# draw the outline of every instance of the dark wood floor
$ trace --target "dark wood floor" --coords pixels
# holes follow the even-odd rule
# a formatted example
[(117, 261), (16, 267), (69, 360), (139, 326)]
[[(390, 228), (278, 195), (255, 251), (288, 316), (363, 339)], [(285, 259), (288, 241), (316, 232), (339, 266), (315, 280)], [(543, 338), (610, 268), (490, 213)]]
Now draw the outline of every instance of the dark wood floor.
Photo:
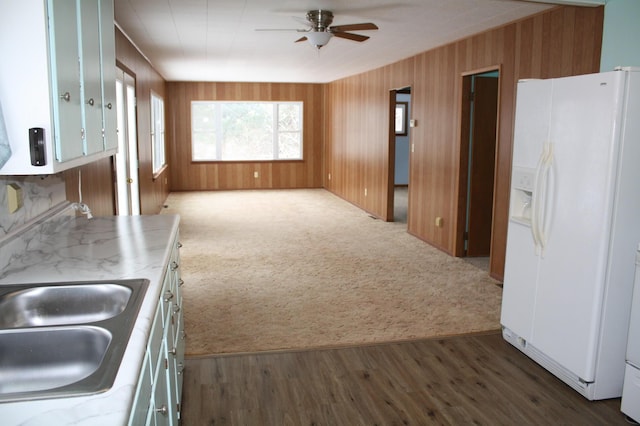
[(620, 399), (592, 402), (588, 401), (507, 343), (497, 333), (426, 340), (413, 342), (312, 351), (255, 354), (187, 359), (183, 403), (183, 426), (220, 425), (464, 425), (626, 425), (625, 416), (620, 413)]

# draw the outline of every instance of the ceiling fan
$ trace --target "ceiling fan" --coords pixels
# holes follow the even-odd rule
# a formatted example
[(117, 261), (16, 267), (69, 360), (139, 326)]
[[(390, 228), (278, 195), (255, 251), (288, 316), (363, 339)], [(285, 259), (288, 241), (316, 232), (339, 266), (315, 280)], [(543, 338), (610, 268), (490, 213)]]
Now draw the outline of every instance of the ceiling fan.
[(333, 36), (359, 42), (369, 39), (369, 37), (349, 32), (347, 31), (377, 30), (378, 28), (374, 23), (365, 23), (331, 26), (334, 16), (332, 12), (328, 10), (311, 10), (306, 13), (306, 20), (295, 18), (308, 27), (304, 29), (283, 30), (277, 29), (259, 29), (256, 31), (294, 31), (307, 33), (295, 42), (309, 41), (315, 47), (319, 49), (326, 45)]

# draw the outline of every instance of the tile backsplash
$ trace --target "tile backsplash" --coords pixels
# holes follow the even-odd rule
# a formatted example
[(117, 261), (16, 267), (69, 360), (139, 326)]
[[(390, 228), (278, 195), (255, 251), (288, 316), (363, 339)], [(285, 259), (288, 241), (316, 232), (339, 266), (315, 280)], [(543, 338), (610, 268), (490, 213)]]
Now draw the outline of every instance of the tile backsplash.
[[(0, 177), (0, 240), (10, 235), (17, 229), (28, 223), (57, 205), (66, 200), (65, 183), (61, 174), (56, 175), (40, 176), (4, 176)], [(7, 185), (12, 183), (16, 184), (22, 189), (23, 206), (14, 213), (9, 213), (7, 197)]]

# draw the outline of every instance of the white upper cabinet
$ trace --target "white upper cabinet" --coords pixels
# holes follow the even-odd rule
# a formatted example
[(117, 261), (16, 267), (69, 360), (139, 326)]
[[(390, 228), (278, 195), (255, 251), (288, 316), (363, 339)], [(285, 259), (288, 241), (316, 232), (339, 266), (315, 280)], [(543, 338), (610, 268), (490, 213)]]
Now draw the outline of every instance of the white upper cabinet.
[[(117, 143), (115, 112), (115, 36), (113, 16), (113, 0), (23, 0), (0, 2), (0, 99), (12, 155), (0, 171), (0, 175), (52, 174), (115, 154)], [(41, 129), (33, 133), (44, 136), (41, 141), (31, 135), (30, 129)]]

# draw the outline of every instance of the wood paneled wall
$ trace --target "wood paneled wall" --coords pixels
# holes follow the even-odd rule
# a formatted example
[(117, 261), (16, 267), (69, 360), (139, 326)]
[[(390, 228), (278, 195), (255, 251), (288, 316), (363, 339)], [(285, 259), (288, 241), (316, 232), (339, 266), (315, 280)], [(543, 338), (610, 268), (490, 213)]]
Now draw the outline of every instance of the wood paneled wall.
[(79, 202), (78, 182), (80, 175), (82, 182), (82, 201), (90, 207), (93, 216), (113, 216), (116, 212), (116, 208), (115, 203), (112, 158), (108, 157), (87, 165), (68, 170), (63, 172), (63, 176), (65, 183), (66, 199), (72, 202)]
[[(462, 90), (462, 75), (495, 67), (500, 69), (500, 89), (491, 263), (491, 275), (499, 279), (503, 276), (506, 241), (516, 81), (522, 78), (547, 78), (598, 72), (599, 68), (604, 8), (559, 7), (535, 16), (449, 44), (385, 67), (330, 83), (327, 90), (325, 169), (325, 186), (334, 193), (381, 218), (385, 217), (387, 205), (389, 142), (389, 90), (411, 85), (412, 91), (412, 118), (417, 120), (417, 127), (410, 129), (410, 136), (414, 149), (410, 159), (408, 232), (451, 254), (455, 253), (459, 162)], [(442, 228), (435, 225), (435, 217), (444, 218)]]
[[(166, 115), (167, 119), (167, 138), (170, 148), (171, 191), (198, 190), (296, 188), (322, 187), (322, 161), (324, 130), (324, 86), (319, 84), (269, 83), (220, 83), (198, 82), (168, 82), (167, 87)], [(303, 161), (228, 162), (191, 162), (191, 102), (195, 100), (287, 101), (302, 101), (304, 110), (303, 133)], [(258, 178), (254, 178), (254, 172), (258, 172)]]
[[(161, 210), (169, 192), (168, 169), (154, 179), (152, 168), (152, 160), (150, 126), (151, 117), (150, 104), (151, 89), (160, 96), (165, 96), (165, 83), (163, 79), (120, 31), (116, 27), (116, 59), (119, 66), (123, 68), (136, 79), (137, 114), (137, 125), (139, 160), (140, 204), (142, 214), (156, 214)], [(82, 175), (83, 201), (89, 205), (94, 215), (99, 216), (114, 215), (116, 211), (113, 163), (113, 158), (107, 158), (80, 168)], [(78, 201), (78, 168), (64, 172), (66, 187), (67, 199), (71, 201)]]

